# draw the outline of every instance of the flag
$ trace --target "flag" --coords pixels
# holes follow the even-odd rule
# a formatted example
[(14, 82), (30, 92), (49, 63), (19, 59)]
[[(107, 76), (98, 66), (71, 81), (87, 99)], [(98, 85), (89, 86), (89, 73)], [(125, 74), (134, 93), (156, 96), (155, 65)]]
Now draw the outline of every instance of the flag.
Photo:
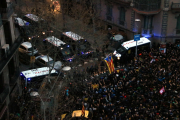
[(105, 61), (108, 67), (108, 68), (110, 75), (113, 71), (114, 73), (114, 66), (112, 56), (107, 56), (109, 57), (105, 58)]
[(82, 116), (85, 116), (85, 108), (83, 104), (82, 109)]
[(162, 87), (159, 92), (161, 95), (165, 92), (165, 91), (164, 87)]

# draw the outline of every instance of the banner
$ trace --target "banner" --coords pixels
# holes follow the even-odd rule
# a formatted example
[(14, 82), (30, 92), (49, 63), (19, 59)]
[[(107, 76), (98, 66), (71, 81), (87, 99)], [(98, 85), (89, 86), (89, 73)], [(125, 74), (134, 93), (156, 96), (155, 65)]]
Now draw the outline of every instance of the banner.
[(165, 92), (165, 91), (164, 87), (162, 87), (159, 92), (161, 95)]
[(108, 67), (108, 68), (110, 75), (113, 71), (114, 73), (114, 67), (113, 60), (112, 56), (107, 56), (109, 57), (105, 58), (105, 61)]

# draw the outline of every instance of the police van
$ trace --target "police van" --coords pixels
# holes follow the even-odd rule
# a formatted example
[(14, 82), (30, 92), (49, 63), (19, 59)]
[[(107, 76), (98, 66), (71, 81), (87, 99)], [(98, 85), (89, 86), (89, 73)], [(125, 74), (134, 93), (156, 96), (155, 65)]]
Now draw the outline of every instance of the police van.
[(25, 80), (24, 81), (25, 84), (23, 85), (27, 86), (28, 83), (37, 82), (38, 81), (42, 81), (45, 76), (49, 75), (51, 69), (51, 76), (55, 76), (59, 74), (58, 73), (56, 70), (49, 67), (42, 67), (40, 68), (32, 69), (30, 70), (22, 71), (20, 75), (21, 76), (21, 80)]
[(45, 21), (41, 18), (40, 18), (37, 16), (33, 14), (28, 14), (24, 15), (23, 19), (27, 21), (33, 25), (37, 25), (38, 27), (38, 24), (43, 23)]
[(68, 44), (72, 45), (73, 50), (81, 57), (85, 58), (91, 56), (92, 56), (93, 52), (93, 48), (92, 50), (90, 43), (85, 39), (81, 36), (71, 31), (67, 31), (69, 32), (63, 32), (62, 35), (61, 39), (64, 41), (68, 42)]
[(74, 54), (72, 49), (70, 45), (69, 45), (57, 38), (53, 36), (50, 36), (43, 40), (45, 46), (48, 48), (48, 46), (51, 47), (49, 46), (53, 46), (53, 49), (58, 51), (58, 56), (59, 56), (61, 60), (66, 61), (70, 61), (70, 62), (74, 60)]
[[(119, 63), (124, 63), (129, 61), (133, 59), (135, 57), (136, 47), (136, 41), (132, 40), (124, 42), (123, 42), (120, 47), (116, 49), (113, 53), (114, 56), (113, 57), (115, 61), (117, 60), (121, 62)], [(140, 55), (141, 55), (142, 52), (147, 51), (145, 52), (150, 52), (151, 46), (151, 41), (148, 39), (144, 37), (141, 37), (139, 41), (137, 41), (137, 54)]]
[(53, 31), (52, 30), (52, 29), (49, 25), (47, 21), (33, 14), (28, 14), (24, 15), (23, 19), (29, 22), (34, 29), (35, 29), (39, 28), (37, 29), (41, 28), (42, 29), (41, 33), (42, 32), (41, 34), (43, 35), (48, 32), (48, 33)]

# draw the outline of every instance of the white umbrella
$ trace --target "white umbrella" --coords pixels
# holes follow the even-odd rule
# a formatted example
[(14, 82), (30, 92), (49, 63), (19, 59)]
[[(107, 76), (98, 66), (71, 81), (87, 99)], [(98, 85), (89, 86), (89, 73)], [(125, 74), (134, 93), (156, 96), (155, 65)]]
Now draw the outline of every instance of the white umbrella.
[(58, 61), (56, 62), (55, 62), (54, 67), (57, 71), (58, 70), (61, 68), (62, 64), (62, 62)]
[(71, 70), (71, 67), (67, 66), (62, 68), (63, 71), (67, 71)]
[(121, 35), (115, 35), (114, 38), (115, 41), (118, 41), (123, 39), (123, 36)]
[(31, 91), (30, 96), (38, 96), (39, 95), (38, 92), (32, 92)]

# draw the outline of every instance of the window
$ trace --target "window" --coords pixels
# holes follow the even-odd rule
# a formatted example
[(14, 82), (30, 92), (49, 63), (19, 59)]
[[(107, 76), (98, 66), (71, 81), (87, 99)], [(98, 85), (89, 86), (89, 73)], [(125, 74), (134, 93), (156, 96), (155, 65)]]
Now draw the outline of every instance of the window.
[(44, 64), (45, 66), (46, 62), (44, 60), (40, 59), (38, 59), (40, 63)]
[(107, 20), (112, 21), (112, 6), (107, 6)]
[(125, 9), (126, 8), (122, 7), (120, 9), (120, 19), (119, 24), (124, 26), (125, 22)]
[(144, 16), (144, 29), (148, 29), (152, 28), (152, 16)]
[(21, 45), (20, 48), (24, 50), (26, 50), (26, 48), (25, 47)]
[(180, 14), (177, 19), (176, 32), (176, 34), (180, 34)]

